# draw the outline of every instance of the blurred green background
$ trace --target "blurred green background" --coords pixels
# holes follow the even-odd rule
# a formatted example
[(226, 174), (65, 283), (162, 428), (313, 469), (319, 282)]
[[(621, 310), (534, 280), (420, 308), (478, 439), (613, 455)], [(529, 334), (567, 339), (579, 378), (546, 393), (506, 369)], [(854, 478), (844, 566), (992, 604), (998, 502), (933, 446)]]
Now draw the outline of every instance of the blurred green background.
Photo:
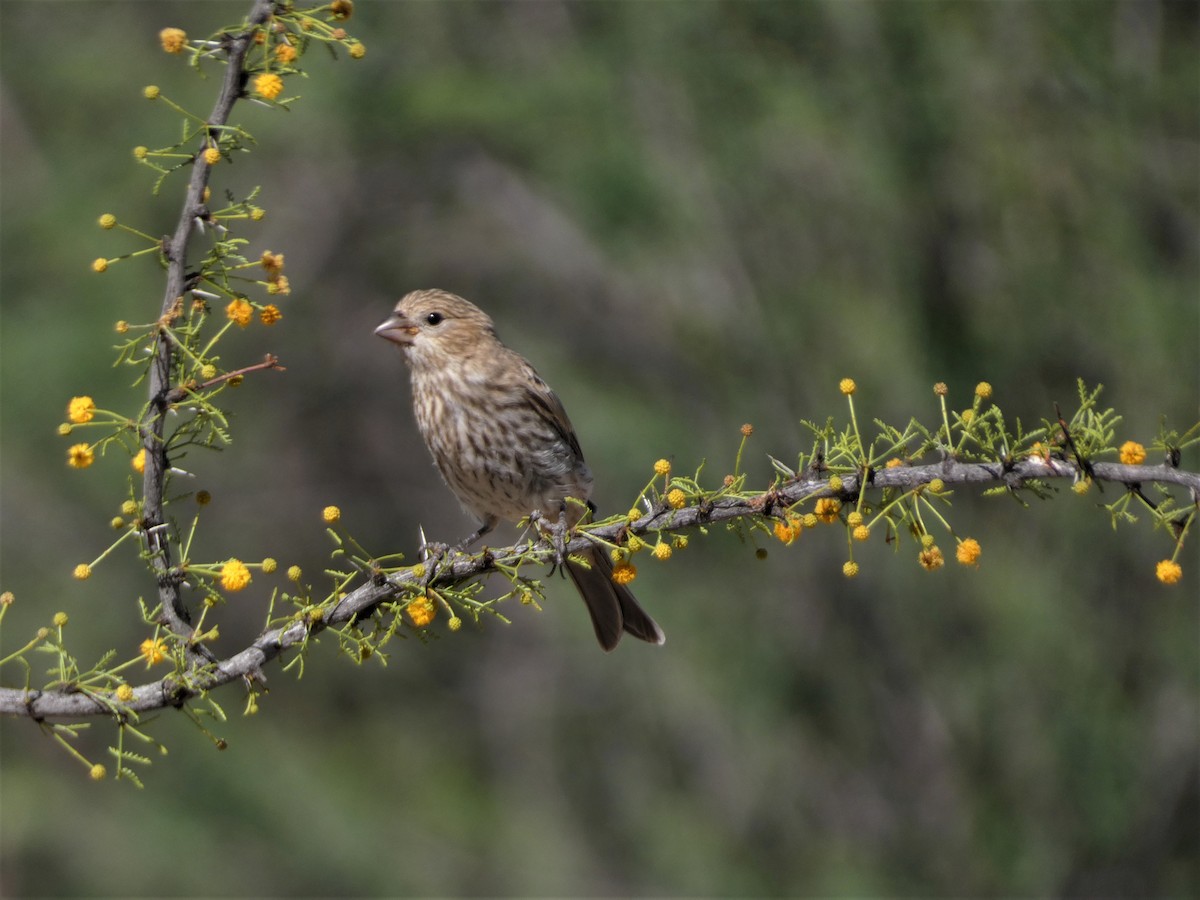
[[(854, 376), (860, 420), (934, 421), (933, 381), (949, 383), (953, 408), (965, 408), (979, 379), (1026, 425), (1072, 405), (1081, 375), (1126, 415), (1117, 439), (1153, 440), (1161, 417), (1187, 427), (1200, 400), (1200, 18), (1197, 3), (657, 2), (360, 2), (348, 27), (369, 49), (362, 62), (311, 54), (291, 113), (241, 103), (234, 114), (259, 140), (258, 152), (215, 169), (214, 190), (262, 184), (266, 221), (248, 231), (251, 254), (284, 251), (293, 288), (280, 326), (239, 331), (221, 346), (227, 366), (278, 353), (288, 372), (255, 376), (233, 395), (234, 446), (183, 462), (212, 495), (195, 558), (276, 557), (317, 576), (329, 554), (319, 509), (338, 503), (347, 528), (375, 553), (415, 548), (418, 531), (453, 540), (472, 526), (436, 478), (414, 430), (400, 355), (370, 333), (404, 291), (439, 285), (479, 302), (565, 399), (597, 478), (601, 507), (625, 509), (660, 455), (717, 479), (731, 468), (742, 422), (755, 423), (747, 469), (765, 486), (769, 453), (786, 460), (812, 444), (799, 419), (845, 415), (837, 380)], [(0, 894), (19, 895), (1190, 895), (1200, 891), (1200, 651), (1195, 543), (1184, 550), (1184, 583), (1165, 589), (1152, 574), (1171, 543), (1145, 525), (1114, 532), (1097, 504), (1118, 498), (1115, 488), (1033, 506), (957, 493), (953, 524), (984, 544), (981, 569), (919, 570), (913, 548), (860, 547), (861, 576), (843, 579), (844, 535), (823, 528), (757, 562), (753, 548), (718, 530), (666, 564), (643, 561), (637, 593), (670, 635), (662, 650), (631, 642), (603, 655), (569, 586), (555, 582), (543, 611), (510, 607), (513, 623), (396, 644), (386, 666), (355, 667), (324, 641), (298, 680), (274, 667), (260, 715), (242, 718), (239, 687), (222, 689), (224, 754), (178, 713), (163, 713), (151, 728), (171, 749), (146, 775), (147, 789), (97, 782), (26, 721), (0, 721)], [(155, 198), (130, 149), (173, 142), (178, 119), (140, 96), (144, 84), (205, 115), (218, 89), (158, 49), (157, 31), (172, 24), (198, 38), (240, 18), (249, 3), (1, 2), (0, 9), (1, 588), (17, 594), (2, 636), (6, 653), (62, 609), (71, 644), (87, 662), (112, 646), (129, 655), (145, 636), (135, 602), (154, 588), (130, 553), (111, 559), (84, 584), (69, 575), (111, 540), (108, 521), (125, 495), (129, 462), (112, 454), (85, 472), (67, 470), (57, 425), (72, 394), (133, 413), (143, 397), (112, 364), (113, 322), (157, 316), (162, 277), (151, 262), (122, 263), (98, 277), (88, 263), (137, 247), (94, 223), (106, 211), (155, 235), (171, 229), (184, 186), (176, 177)], [(260, 626), (273, 580), (261, 577), (222, 612), (220, 650), (239, 648)], [(82, 745), (98, 759), (113, 731), (97, 721)]]

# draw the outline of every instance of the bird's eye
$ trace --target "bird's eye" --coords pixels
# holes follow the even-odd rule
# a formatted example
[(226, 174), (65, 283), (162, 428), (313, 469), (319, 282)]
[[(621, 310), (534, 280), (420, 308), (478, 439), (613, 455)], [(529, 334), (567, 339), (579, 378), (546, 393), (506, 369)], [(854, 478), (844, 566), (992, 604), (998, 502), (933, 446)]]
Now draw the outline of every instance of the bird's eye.
[(437, 326), (444, 320), (444, 316), (439, 312), (431, 312), (425, 316), (425, 320), (429, 326)]

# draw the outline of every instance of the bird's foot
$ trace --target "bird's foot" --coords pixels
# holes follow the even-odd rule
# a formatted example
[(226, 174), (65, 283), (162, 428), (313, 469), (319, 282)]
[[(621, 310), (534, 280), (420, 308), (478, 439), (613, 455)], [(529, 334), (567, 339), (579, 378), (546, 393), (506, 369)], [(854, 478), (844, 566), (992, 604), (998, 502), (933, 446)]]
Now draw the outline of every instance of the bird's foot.
[(532, 513), (529, 520), (541, 536), (551, 547), (554, 552), (550, 574), (552, 575), (566, 565), (566, 548), (568, 529), (565, 509), (556, 521), (539, 512)]

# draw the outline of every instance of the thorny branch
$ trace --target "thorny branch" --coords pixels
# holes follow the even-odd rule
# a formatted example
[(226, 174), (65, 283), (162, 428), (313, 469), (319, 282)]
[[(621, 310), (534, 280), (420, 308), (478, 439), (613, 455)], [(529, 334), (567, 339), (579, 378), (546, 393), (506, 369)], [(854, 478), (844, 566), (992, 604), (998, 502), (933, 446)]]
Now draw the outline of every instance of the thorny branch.
[[(168, 538), (169, 530), (164, 517), (165, 476), (169, 468), (164, 437), (166, 413), (172, 402), (173, 391), (170, 384), (174, 347), (164, 330), (158, 335), (148, 381), (149, 404), (139, 426), (140, 441), (145, 450), (142, 515), (151, 563), (158, 580), (158, 594), (164, 625), (194, 647), (190, 640), (194, 632), (179, 589), (179, 579), (172, 575), (172, 553)], [(202, 209), (202, 198), (209, 179), (209, 167), (198, 159), (205, 146), (197, 149), (180, 217), (173, 236), (164, 240), (163, 252), (168, 266), (161, 316), (167, 317), (185, 291), (187, 251), (192, 233)], [(226, 48), (228, 58), (220, 95), (208, 120), (205, 144), (210, 130), (224, 126), (243, 88), (243, 62), (252, 43), (255, 29), (268, 20), (274, 8), (273, 0), (255, 0), (244, 31), (229, 38)], [(202, 662), (205, 654), (195, 651), (194, 663)]]
[[(172, 676), (135, 688), (132, 699), (122, 707), (134, 713), (182, 705), (189, 699), (237, 679), (253, 677), (260, 668), (290, 648), (297, 647), (327, 627), (343, 625), (368, 614), (381, 604), (421, 585), (422, 579), (409, 569), (386, 578), (370, 579), (325, 610), (320, 618), (300, 616), (288, 624), (262, 632), (247, 648), (223, 660), (194, 660), (183, 679)], [(580, 551), (593, 541), (619, 542), (631, 535), (669, 529), (673, 531), (743, 518), (777, 518), (797, 502), (824, 496), (854, 498), (862, 488), (861, 476), (846, 474), (837, 492), (822, 477), (802, 476), (757, 495), (719, 497), (682, 509), (655, 508), (634, 523), (620, 522), (592, 527), (575, 535), (565, 548), (568, 553)], [(1027, 480), (1076, 479), (1085, 475), (1077, 462), (1037, 456), (1014, 462), (961, 462), (949, 459), (939, 464), (884, 469), (869, 473), (868, 491), (888, 488), (911, 489), (939, 478), (947, 485), (999, 483), (1017, 491)], [(0, 689), (0, 714), (42, 719), (112, 714), (116, 701), (108, 696), (105, 703), (81, 692)], [(556, 554), (550, 545), (525, 542), (472, 554), (451, 554), (433, 573), (431, 585), (455, 585), (517, 561), (550, 563)], [(1200, 475), (1167, 466), (1137, 466), (1098, 462), (1089, 465), (1095, 481), (1123, 484), (1132, 491), (1147, 483), (1169, 484), (1189, 489), (1193, 505), (1200, 505)]]

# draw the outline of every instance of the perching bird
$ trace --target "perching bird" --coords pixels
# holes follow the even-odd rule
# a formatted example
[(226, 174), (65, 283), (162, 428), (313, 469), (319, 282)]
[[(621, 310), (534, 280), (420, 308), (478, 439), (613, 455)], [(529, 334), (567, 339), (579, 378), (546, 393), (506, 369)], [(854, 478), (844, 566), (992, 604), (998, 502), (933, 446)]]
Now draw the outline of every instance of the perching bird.
[[(405, 295), (375, 333), (401, 346), (410, 372), (416, 421), (438, 470), (463, 507), (481, 521), (481, 527), (462, 544), (466, 546), (493, 529), (499, 520), (517, 521), (536, 512), (549, 521), (574, 527), (589, 508), (593, 479), (562, 403), (526, 359), (500, 342), (491, 319), (472, 303), (442, 290), (418, 290)], [(606, 651), (615, 648), (624, 632), (651, 643), (663, 644), (664, 634), (627, 588), (612, 581), (612, 563), (602, 547), (592, 546), (578, 554), (590, 563), (590, 569), (567, 560), (566, 569), (587, 605), (599, 642)]]

